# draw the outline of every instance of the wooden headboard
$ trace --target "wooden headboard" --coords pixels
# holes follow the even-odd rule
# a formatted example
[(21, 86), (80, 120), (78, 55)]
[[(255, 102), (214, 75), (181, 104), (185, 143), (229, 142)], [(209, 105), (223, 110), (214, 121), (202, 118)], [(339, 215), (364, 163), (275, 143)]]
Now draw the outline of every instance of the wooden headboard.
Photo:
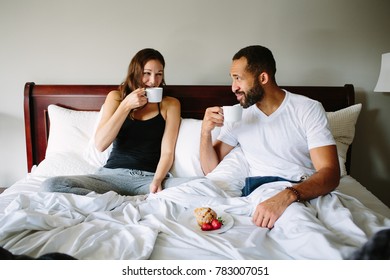
[[(25, 132), (26, 136), (27, 159), (28, 171), (31, 171), (32, 166), (38, 164), (45, 158), (49, 129), (47, 109), (50, 104), (55, 104), (69, 109), (89, 111), (99, 111), (104, 101), (106, 96), (110, 91), (118, 88), (118, 85), (39, 85), (32, 82), (25, 83), (24, 95)], [(217, 85), (174, 85), (165, 87), (164, 94), (178, 98), (181, 102), (182, 114), (182, 118), (191, 118), (202, 119), (206, 108), (212, 106), (232, 105), (237, 103), (235, 96), (231, 91), (231, 86)], [(335, 111), (353, 105), (355, 101), (354, 87), (350, 83), (343, 86), (281, 86), (285, 89), (295, 93), (301, 94), (320, 101), (323, 105), (326, 111)], [(350, 161), (351, 151), (348, 151), (346, 166), (348, 174), (350, 169)]]

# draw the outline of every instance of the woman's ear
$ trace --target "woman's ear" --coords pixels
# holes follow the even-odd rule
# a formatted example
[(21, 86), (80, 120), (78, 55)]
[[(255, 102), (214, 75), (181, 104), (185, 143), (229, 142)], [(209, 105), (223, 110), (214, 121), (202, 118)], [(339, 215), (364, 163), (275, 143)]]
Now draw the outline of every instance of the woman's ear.
[(268, 83), (269, 79), (269, 75), (265, 72), (262, 72), (259, 76), (259, 80), (260, 84), (264, 85)]

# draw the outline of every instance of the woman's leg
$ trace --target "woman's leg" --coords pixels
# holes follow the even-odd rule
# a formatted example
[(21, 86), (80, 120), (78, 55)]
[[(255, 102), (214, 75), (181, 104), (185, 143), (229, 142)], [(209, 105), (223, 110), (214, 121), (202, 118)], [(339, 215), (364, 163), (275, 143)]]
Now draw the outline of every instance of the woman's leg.
[(85, 195), (92, 191), (99, 193), (104, 193), (110, 191), (114, 191), (122, 195), (140, 195), (149, 193), (149, 186), (152, 181), (154, 174), (137, 170), (100, 168), (95, 174), (70, 176), (60, 176), (49, 178), (42, 183), (42, 187), (43, 191), (55, 192), (72, 193), (81, 195)]

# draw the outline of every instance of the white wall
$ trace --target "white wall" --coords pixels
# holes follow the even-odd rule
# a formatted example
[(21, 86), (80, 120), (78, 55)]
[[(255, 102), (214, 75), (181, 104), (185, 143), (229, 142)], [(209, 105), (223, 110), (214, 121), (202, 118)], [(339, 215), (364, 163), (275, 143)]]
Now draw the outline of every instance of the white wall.
[(24, 136), (23, 89), (25, 82), (48, 83), (90, 84), (121, 83), (130, 59), (140, 48), (151, 47), (159, 49), (167, 59), (166, 77), (168, 84), (230, 84), (229, 68), (232, 55), (240, 48), (252, 44), (261, 44), (271, 48), (277, 61), (277, 79), (280, 85), (342, 85), (346, 83), (353, 83), (357, 92), (356, 101), (363, 103), (363, 110), (359, 118), (353, 150), (352, 175), (390, 206), (389, 178), (390, 140), (389, 109), (390, 95), (386, 93), (373, 93), (379, 72), (381, 54), (390, 51), (389, 18), (390, 1), (386, 0), (295, 0), (291, 1), (273, 0), (198, 0), (194, 1), (176, 0), (155, 1), (107, 0), (62, 1), (48, 0), (0, 0), (0, 176), (0, 186), (8, 186), (24, 176), (27, 169)]

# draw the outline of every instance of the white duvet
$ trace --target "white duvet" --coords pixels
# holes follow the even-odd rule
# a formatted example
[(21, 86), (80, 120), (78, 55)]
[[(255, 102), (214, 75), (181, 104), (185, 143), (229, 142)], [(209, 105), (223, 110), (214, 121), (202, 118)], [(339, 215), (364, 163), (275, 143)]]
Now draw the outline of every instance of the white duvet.
[[(245, 198), (235, 196), (223, 189), (220, 182), (207, 178), (194, 180), (182, 185), (165, 190), (159, 193), (145, 196), (129, 197), (121, 196), (113, 192), (99, 195), (94, 193), (84, 196), (68, 194), (38, 192), (41, 178), (31, 177), (21, 181), (0, 196), (0, 245), (16, 254), (26, 254), (34, 257), (51, 252), (59, 252), (66, 253), (80, 259), (285, 259), (329, 259), (334, 260), (346, 258), (365, 243), (375, 232), (390, 227), (390, 219), (369, 209), (356, 199), (340, 191), (351, 184), (351, 178), (347, 176), (342, 179), (339, 189), (326, 196), (315, 199), (305, 204), (295, 203), (289, 207), (271, 230), (255, 227), (251, 221), (251, 214), (256, 204), (271, 196), (285, 186), (285, 182), (277, 182), (264, 185)], [(209, 206), (215, 209), (218, 214), (225, 213), (232, 216), (235, 224), (225, 232), (217, 234), (206, 234), (201, 232), (189, 222), (182, 221), (181, 217), (194, 208), (201, 206)]]

